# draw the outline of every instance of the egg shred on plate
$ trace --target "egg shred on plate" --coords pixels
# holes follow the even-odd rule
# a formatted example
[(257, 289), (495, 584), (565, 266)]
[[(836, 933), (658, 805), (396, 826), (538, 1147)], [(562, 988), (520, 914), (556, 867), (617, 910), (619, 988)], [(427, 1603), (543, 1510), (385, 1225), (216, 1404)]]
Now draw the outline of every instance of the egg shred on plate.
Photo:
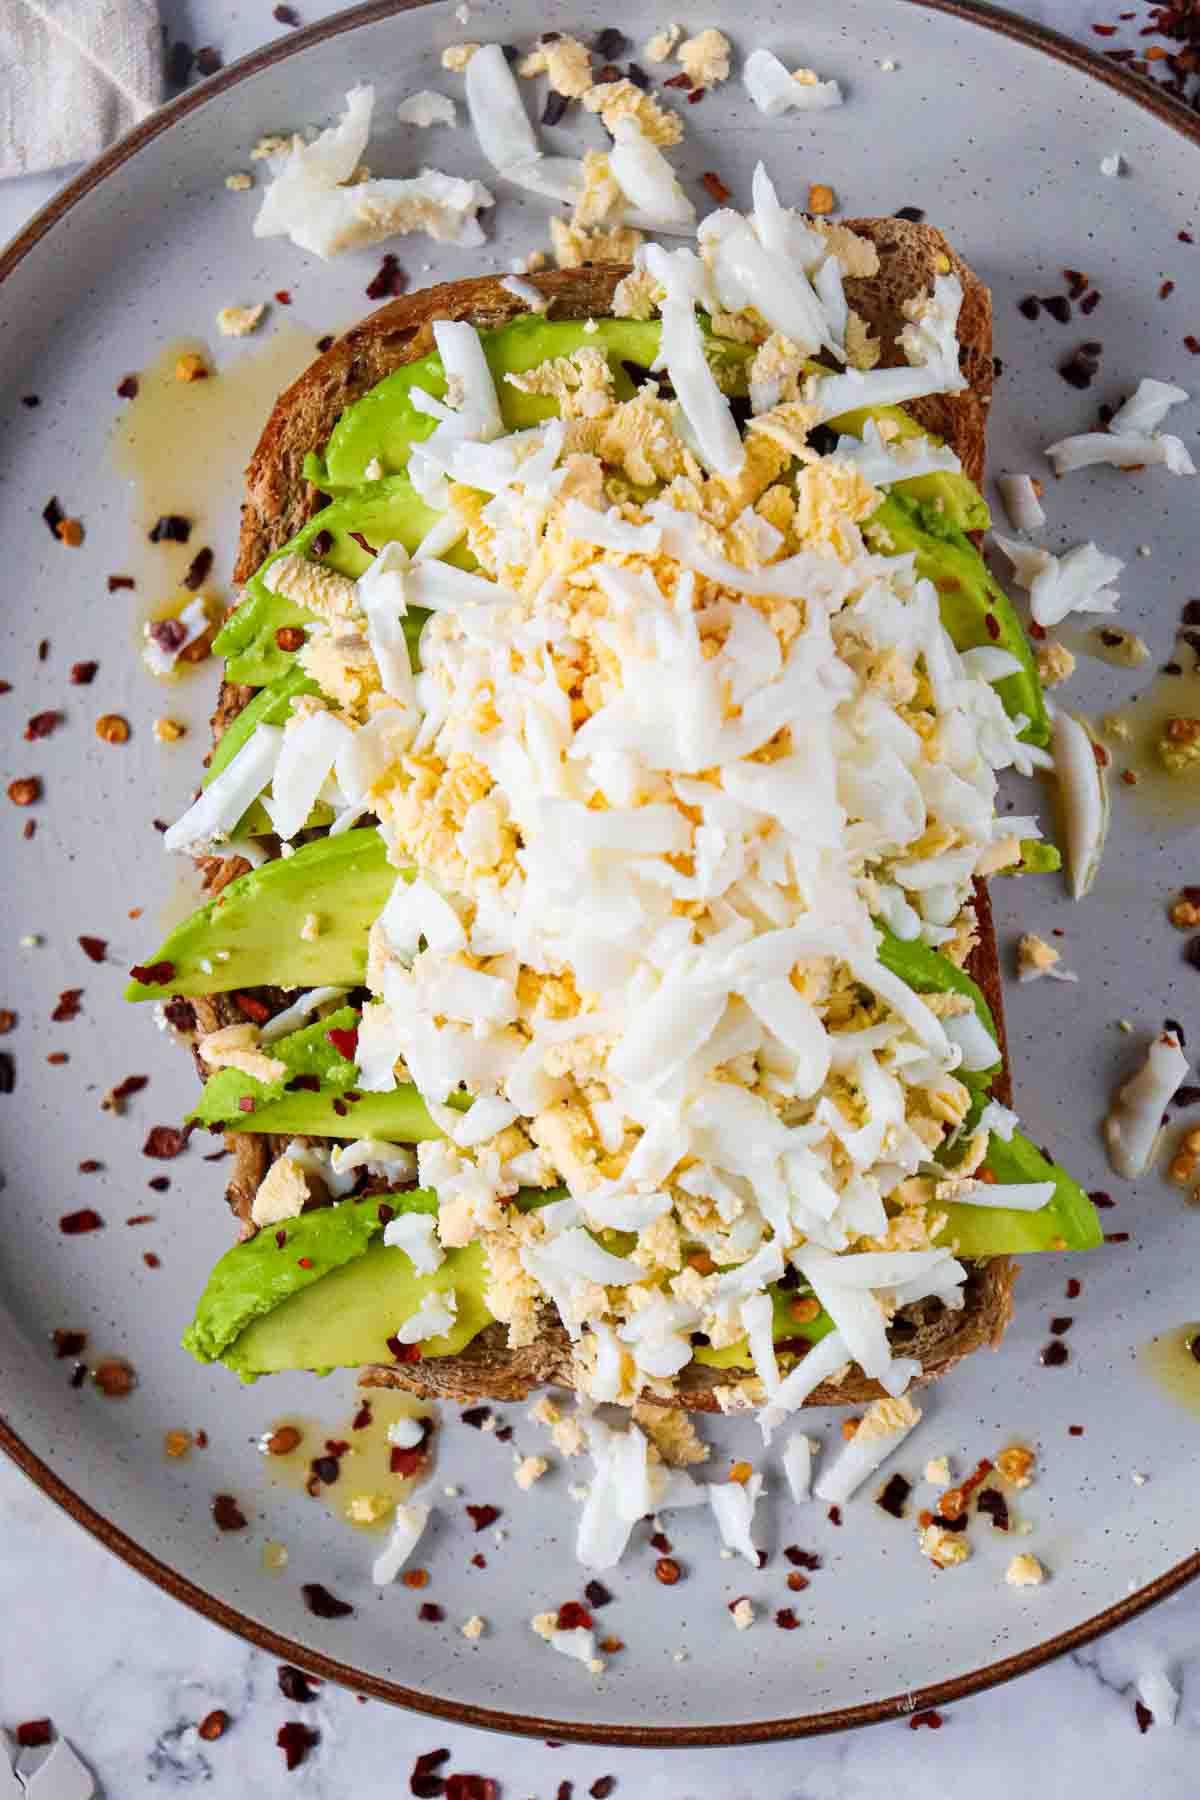
[[(841, 286), (847, 258), (874, 254), (783, 209), (760, 169), (752, 214), (715, 213), (700, 228), (700, 254), (648, 246), (616, 307), (659, 308), (665, 389), (653, 376), (622, 400), (602, 349), (586, 347), (509, 381), (557, 402), (557, 418), (508, 434), (475, 329), (460, 322), (433, 327), (449, 383), (446, 401), (415, 393), (436, 428), (411, 454), (409, 477), (441, 517), (414, 557), (388, 543), (356, 585), (334, 575), (301, 660), (323, 691), (298, 703), (278, 745), (271, 804), (281, 833), (298, 830), (318, 793), (343, 808), (339, 824), (375, 812), (398, 880), (369, 940), (368, 988), (357, 1050), (363, 1091), (414, 1081), (446, 1137), (419, 1147), (419, 1179), (438, 1190), (441, 1246), (485, 1245), (489, 1306), (518, 1346), (534, 1340), (549, 1302), (574, 1342), (579, 1385), (598, 1400), (669, 1391), (702, 1332), (716, 1349), (748, 1339), (759, 1396), (787, 1411), (819, 1378), (777, 1366), (768, 1289), (792, 1264), (832, 1316), (837, 1335), (813, 1366), (833, 1374), (852, 1359), (898, 1394), (916, 1366), (892, 1353), (885, 1330), (895, 1308), (930, 1295), (960, 1306), (964, 1267), (934, 1242), (940, 1198), (967, 1179), (932, 1179), (931, 1156), (961, 1125), (971, 1097), (960, 1074), (995, 1062), (995, 1048), (962, 995), (919, 995), (879, 963), (877, 920), (962, 962), (972, 945), (972, 878), (1014, 861), (1036, 821), (995, 818), (996, 771), (1034, 763), (991, 685), (1018, 665), (997, 647), (958, 653), (941, 623), (936, 589), (867, 522), (892, 481), (958, 460), (924, 441), (891, 445), (877, 428), (820, 456), (807, 441), (813, 426), (848, 409), (959, 389), (956, 277), (940, 275), (899, 336), (905, 366), (815, 374), (804, 362), (823, 351), (843, 365), (856, 334)], [(750, 366), (752, 416), (741, 428), (714, 372), (696, 308), (738, 323), (758, 346)], [(413, 672), (400, 623), (412, 605), (431, 607)], [(511, 1203), (519, 1187), (557, 1187), (567, 1196), (527, 1213)], [(438, 560), (460, 542), (475, 556), (476, 575)], [(297, 575), (276, 563), (267, 577), (284, 590)]]

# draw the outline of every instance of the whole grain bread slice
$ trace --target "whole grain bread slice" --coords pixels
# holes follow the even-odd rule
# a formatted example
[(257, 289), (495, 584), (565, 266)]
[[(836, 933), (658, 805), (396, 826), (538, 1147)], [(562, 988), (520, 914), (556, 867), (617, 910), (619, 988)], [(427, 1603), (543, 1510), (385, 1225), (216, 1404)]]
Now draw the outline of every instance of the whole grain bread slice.
[[(481, 328), (500, 326), (527, 308), (493, 276), (435, 286), (392, 301), (341, 337), (278, 400), (248, 467), (236, 579), (242, 583), (324, 503), (302, 470), (308, 452), (323, 450), (341, 413), (388, 374), (433, 349), (433, 321), (464, 318)], [(963, 392), (915, 401), (908, 410), (955, 449), (969, 477), (981, 483), (993, 376), (990, 292), (935, 228), (923, 223), (888, 218), (848, 220), (847, 226), (876, 245), (879, 273), (846, 280), (847, 299), (881, 343), (881, 367), (904, 362), (895, 340), (905, 321), (903, 303), (928, 292), (935, 274), (957, 273), (964, 295), (959, 324), (960, 363), (969, 385)], [(362, 1370), (363, 1383), (458, 1401), (522, 1399), (542, 1384), (573, 1388), (571, 1343), (549, 1307), (535, 1343), (510, 1350), (505, 1326), (492, 1324), (456, 1356)], [(1011, 1316), (1014, 1264), (1000, 1256), (971, 1268), (961, 1311), (929, 1301), (898, 1315), (892, 1329), (897, 1348), (921, 1362), (920, 1383), (936, 1379), (977, 1348), (998, 1343)], [(552, 320), (607, 316), (623, 267), (606, 265), (534, 275)], [(1011, 1094), (997, 948), (985, 883), (975, 883), (978, 941), (966, 965), (987, 998), (1001, 1035), (1004, 1065), (994, 1092), (1006, 1103)], [(255, 1192), (279, 1146), (258, 1134), (230, 1134), (235, 1161), (227, 1198), (246, 1231)], [(746, 1372), (708, 1369), (694, 1363), (684, 1370), (670, 1404), (707, 1412), (731, 1410)], [(840, 1382), (819, 1385), (806, 1404), (863, 1403), (884, 1393), (854, 1365)], [(212, 723), (216, 741), (251, 697), (251, 690), (226, 682)], [(202, 1030), (228, 1021), (229, 1000), (220, 995), (196, 1004)]]

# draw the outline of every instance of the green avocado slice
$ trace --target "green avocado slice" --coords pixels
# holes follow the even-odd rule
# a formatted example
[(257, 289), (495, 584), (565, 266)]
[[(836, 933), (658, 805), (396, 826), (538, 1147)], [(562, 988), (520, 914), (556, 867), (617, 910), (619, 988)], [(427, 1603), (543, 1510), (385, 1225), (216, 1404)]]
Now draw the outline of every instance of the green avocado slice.
[(937, 1241), (956, 1244), (959, 1256), (974, 1258), (1039, 1251), (1096, 1249), (1104, 1240), (1098, 1213), (1088, 1196), (1065, 1170), (1045, 1157), (1028, 1138), (1015, 1130), (1011, 1142), (991, 1133), (985, 1165), (1001, 1183), (1055, 1182), (1055, 1195), (1039, 1212), (972, 1206), (954, 1202), (946, 1204), (947, 1221)]
[[(885, 927), (877, 925), (879, 932), (878, 959), (884, 967), (901, 978), (915, 993), (955, 992), (970, 999), (981, 1022), (993, 1040), (999, 1043), (994, 1020), (983, 992), (968, 974), (940, 952), (918, 940), (902, 941)], [(998, 1055), (995, 1068), (973, 1073), (973, 1079), (990, 1079), (1001, 1063)]]
[[(449, 1250), (433, 1275), (419, 1275), (405, 1251), (377, 1241), (386, 1218), (401, 1212), (437, 1213), (439, 1200), (431, 1189), (416, 1189), (318, 1207), (231, 1247), (214, 1266), (182, 1343), (201, 1362), (222, 1361), (249, 1382), (264, 1374), (299, 1369), (321, 1372), (390, 1359), (387, 1341), (430, 1293), (456, 1289), (457, 1313), (452, 1331), (420, 1343), (421, 1357), (455, 1355), (493, 1319), (483, 1299), (487, 1276), (482, 1244)], [(562, 1191), (521, 1190), (514, 1202), (524, 1210), (546, 1205)]]
[[(363, 828), (312, 841), (287, 858), (272, 860), (240, 877), (170, 933), (150, 965), (167, 964), (171, 972), (158, 982), (131, 981), (124, 997), (133, 1001), (206, 994), (264, 985), (300, 990), (319, 985), (357, 986), (365, 977), (369, 928), (385, 905), (398, 873), (388, 865), (384, 843), (376, 829)], [(316, 911), (322, 930), (311, 943), (299, 935), (307, 915)]]
[[(231, 1247), (214, 1265), (182, 1343), (200, 1361), (219, 1360), (254, 1318), (275, 1308), (326, 1277), (333, 1270), (361, 1255), (382, 1227), (378, 1209), (384, 1201), (396, 1212), (399, 1195), (346, 1201), (310, 1211)], [(402, 1197), (415, 1210), (436, 1210), (436, 1196), (419, 1191)], [(282, 1247), (278, 1241), (279, 1231), (286, 1236)]]
[[(773, 1335), (776, 1342), (805, 1338), (811, 1345), (817, 1343), (834, 1328), (832, 1319), (823, 1309), (815, 1319), (801, 1323), (791, 1314), (791, 1303), (805, 1290), (785, 1289), (776, 1283), (769, 1287), (773, 1305)], [(754, 1364), (744, 1337), (720, 1349), (707, 1345), (696, 1346), (693, 1353), (693, 1361), (711, 1368), (751, 1368)]]
[[(351, 534), (358, 531), (374, 548), (387, 541), (398, 541), (412, 552), (440, 515), (422, 502), (405, 475), (398, 475), (365, 484), (332, 500), (290, 540), (271, 555), (247, 584), (245, 595), (214, 640), (214, 653), (227, 658), (226, 679), (257, 687), (269, 686), (294, 667), (295, 653), (281, 649), (275, 638), (281, 627), (309, 625), (313, 616), (293, 601), (271, 591), (261, 577), (270, 563), (287, 554), (309, 555), (314, 538), (328, 532), (333, 542), (319, 559), (325, 566), (356, 580), (370, 564), (371, 557)], [(405, 633), (415, 662), (420, 631), (428, 614), (422, 609), (413, 609), (405, 622)], [(459, 566), (474, 567), (474, 561), (464, 549), (453, 549), (443, 559)]]
[(279, 1080), (267, 1083), (229, 1066), (210, 1075), (190, 1119), (201, 1124), (224, 1123), (228, 1117), (253, 1119), (255, 1113), (241, 1105), (244, 1099), (253, 1101), (254, 1109), (285, 1097), (289, 1083), (297, 1077), (316, 1078), (332, 1097), (353, 1088), (358, 1066), (338, 1049), (331, 1033), (355, 1033), (360, 1019), (356, 1008), (344, 1005), (324, 1018), (265, 1045), (263, 1053), (284, 1064), (286, 1072)]
[[(528, 428), (555, 414), (558, 407), (547, 397), (523, 394), (503, 379), (507, 373), (517, 374), (585, 347), (603, 349), (614, 366), (622, 399), (633, 393), (632, 384), (620, 365), (626, 361), (648, 369), (658, 352), (659, 324), (609, 318), (592, 321), (551, 321), (531, 313), (479, 334), (493, 377), (506, 431)], [(335, 426), (323, 459), (324, 484), (334, 491), (359, 485), (370, 462), (376, 458), (390, 475), (405, 469), (412, 445), (431, 435), (437, 420), (413, 406), (411, 392), (417, 387), (442, 400), (447, 390), (439, 354), (435, 351), (394, 371), (347, 409)]]
[[(987, 568), (978, 551), (963, 532), (929, 507), (915, 502), (898, 491), (899, 483), (863, 527), (869, 541), (873, 536), (891, 553), (915, 552), (917, 574), (932, 581), (938, 590), (941, 615), (947, 632), (959, 650), (988, 645), (1009, 651), (1022, 664), (1021, 670), (994, 683), (996, 690), (1010, 718), (1023, 713), (1029, 722), (1022, 730), (1022, 739), (1041, 746), (1049, 741), (1049, 721), (1033, 652), (1013, 605)], [(995, 631), (987, 626), (990, 617)]]
[[(323, 1087), (319, 1092), (295, 1091), (256, 1105), (251, 1112), (223, 1111), (216, 1098), (210, 1102), (207, 1086), (198, 1108), (191, 1117), (234, 1133), (251, 1132), (337, 1138), (372, 1138), (387, 1142), (409, 1144), (438, 1138), (443, 1135), (430, 1116), (415, 1086), (405, 1083), (388, 1093), (362, 1093), (356, 1102), (343, 1101), (337, 1089)], [(239, 1077), (249, 1087), (249, 1078)]]
[[(965, 533), (987, 531), (991, 522), (989, 507), (972, 481), (961, 471), (937, 471), (893, 484), (890, 491), (904, 496), (924, 507), (929, 507), (947, 523)], [(829, 429), (861, 438), (867, 421), (886, 422), (895, 427), (895, 435), (902, 441), (926, 435), (939, 448), (944, 440), (932, 433), (926, 433), (921, 425), (900, 406), (884, 405), (857, 409), (829, 420)]]

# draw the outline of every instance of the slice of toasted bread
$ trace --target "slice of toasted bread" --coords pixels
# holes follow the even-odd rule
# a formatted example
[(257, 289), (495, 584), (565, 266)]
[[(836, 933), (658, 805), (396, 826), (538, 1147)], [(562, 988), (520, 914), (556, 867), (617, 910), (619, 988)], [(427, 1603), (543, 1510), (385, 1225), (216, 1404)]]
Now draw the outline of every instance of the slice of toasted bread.
[[(323, 449), (341, 412), (388, 374), (433, 349), (432, 321), (465, 318), (479, 327), (498, 326), (526, 310), (522, 301), (492, 276), (431, 287), (391, 302), (344, 335), (279, 398), (249, 466), (236, 579), (246, 581), (268, 554), (291, 538), (323, 502), (302, 472), (306, 454)], [(970, 385), (963, 392), (920, 400), (909, 408), (923, 425), (950, 443), (977, 485), (983, 478), (987, 416), (993, 377), (990, 293), (933, 226), (889, 218), (846, 221), (851, 229), (875, 243), (880, 265), (877, 276), (846, 280), (847, 299), (880, 341), (883, 367), (904, 362), (895, 340), (904, 324), (903, 303), (928, 292), (935, 274), (955, 272), (964, 287), (959, 327), (961, 365)], [(539, 1385), (573, 1386), (570, 1339), (548, 1307), (537, 1342), (520, 1350), (507, 1347), (505, 1326), (491, 1325), (456, 1356), (362, 1370), (363, 1383), (456, 1400), (519, 1400)], [(898, 1349), (922, 1363), (921, 1383), (936, 1379), (973, 1350), (999, 1341), (1011, 1315), (1014, 1264), (1001, 1256), (971, 1268), (960, 1312), (928, 1301), (898, 1317), (892, 1332)], [(540, 274), (531, 278), (547, 300), (549, 318), (576, 319), (609, 314), (614, 287), (628, 269), (610, 265)], [(1001, 1036), (1005, 1065), (994, 1092), (1007, 1102), (1010, 1090), (997, 950), (986, 886), (976, 882), (979, 941), (966, 966), (987, 997)], [(254, 1194), (281, 1143), (251, 1133), (228, 1138), (235, 1160), (227, 1198), (246, 1229)], [(690, 1364), (669, 1403), (705, 1412), (724, 1411), (746, 1371), (721, 1371)], [(860, 1403), (881, 1396), (883, 1389), (854, 1366), (842, 1381), (819, 1386), (806, 1404)], [(212, 723), (216, 739), (246, 703), (252, 691), (226, 682)], [(241, 1017), (225, 995), (195, 1003), (202, 1031)]]

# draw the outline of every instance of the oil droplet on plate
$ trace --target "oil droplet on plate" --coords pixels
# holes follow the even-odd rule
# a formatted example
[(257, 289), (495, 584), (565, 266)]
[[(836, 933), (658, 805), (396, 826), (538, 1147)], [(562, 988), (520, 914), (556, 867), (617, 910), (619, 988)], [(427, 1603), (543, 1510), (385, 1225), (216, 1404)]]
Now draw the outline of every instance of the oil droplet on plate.
[(1200, 1344), (1200, 1320), (1178, 1327), (1154, 1339), (1141, 1350), (1139, 1360), (1161, 1391), (1200, 1418), (1200, 1360), (1194, 1346)]
[[(264, 1473), (272, 1483), (293, 1489), (320, 1502), (340, 1520), (358, 1530), (381, 1532), (388, 1528), (395, 1505), (410, 1496), (415, 1480), (394, 1474), (390, 1467), (392, 1447), (387, 1436), (388, 1426), (404, 1418), (424, 1418), (427, 1410), (412, 1396), (384, 1389), (361, 1390), (352, 1416), (332, 1427), (314, 1418), (302, 1415), (289, 1415), (272, 1420), (262, 1439)], [(327, 1443), (345, 1443), (350, 1447), (337, 1458), (337, 1480), (329, 1484), (313, 1477), (313, 1461), (327, 1455)], [(273, 1435), (290, 1444), (295, 1433), (295, 1443), (283, 1454), (270, 1454), (265, 1447)], [(369, 1408), (369, 1422), (355, 1430), (353, 1421)]]

